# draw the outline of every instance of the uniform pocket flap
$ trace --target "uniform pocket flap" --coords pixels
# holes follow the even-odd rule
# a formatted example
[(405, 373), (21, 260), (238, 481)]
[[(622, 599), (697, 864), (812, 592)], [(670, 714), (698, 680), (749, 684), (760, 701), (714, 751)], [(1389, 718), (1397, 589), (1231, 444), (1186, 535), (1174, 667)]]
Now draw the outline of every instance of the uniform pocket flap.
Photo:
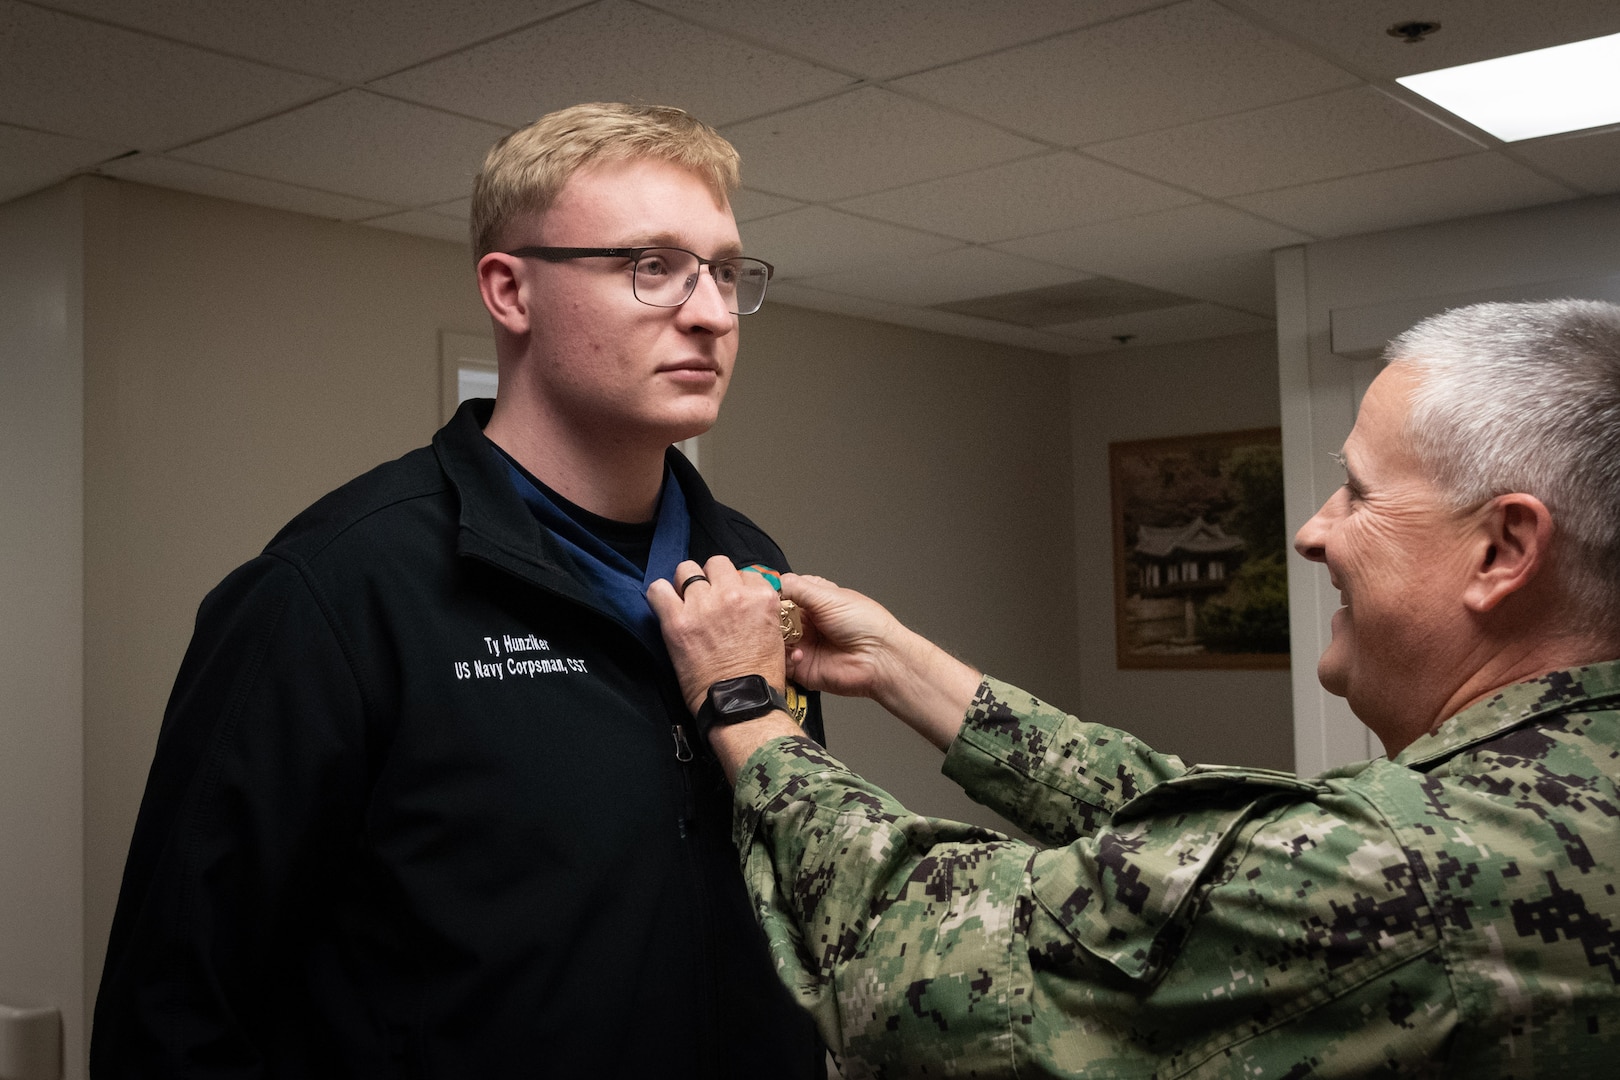
[(1030, 865), (1034, 898), (1086, 954), (1111, 966), (1130, 980), (1150, 983), (1158, 978), (1174, 956), (1197, 909), (1196, 898), (1213, 878), (1243, 823), (1277, 803), (1308, 799), (1326, 789), (1314, 782), (1267, 770), (1202, 767), (1160, 784), (1123, 806), (1097, 834), (1062, 848), (1038, 852)]
[(1292, 773), (1264, 769), (1208, 765), (1195, 765), (1179, 776), (1156, 784), (1119, 808), (1110, 821), (1115, 825), (1165, 812), (1179, 815), (1200, 807), (1217, 808), (1241, 808), (1259, 799), (1270, 802), (1291, 797), (1308, 799), (1328, 792), (1330, 787), (1314, 779), (1303, 779)]

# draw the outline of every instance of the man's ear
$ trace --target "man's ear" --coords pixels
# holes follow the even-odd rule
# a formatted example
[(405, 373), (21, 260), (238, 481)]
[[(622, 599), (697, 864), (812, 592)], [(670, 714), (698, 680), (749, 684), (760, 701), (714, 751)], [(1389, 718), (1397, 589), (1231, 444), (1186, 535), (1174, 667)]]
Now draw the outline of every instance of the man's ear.
[(491, 252), (481, 258), (477, 267), (478, 282), (483, 303), (497, 324), (513, 335), (525, 335), (531, 330), (527, 281), (522, 272), (522, 259), (499, 252)]
[(1535, 496), (1523, 493), (1511, 493), (1494, 498), (1481, 509), (1475, 561), (1464, 594), (1464, 602), (1473, 612), (1484, 613), (1493, 610), (1509, 596), (1526, 587), (1545, 566), (1549, 557), (1553, 530), (1552, 516), (1546, 506)]

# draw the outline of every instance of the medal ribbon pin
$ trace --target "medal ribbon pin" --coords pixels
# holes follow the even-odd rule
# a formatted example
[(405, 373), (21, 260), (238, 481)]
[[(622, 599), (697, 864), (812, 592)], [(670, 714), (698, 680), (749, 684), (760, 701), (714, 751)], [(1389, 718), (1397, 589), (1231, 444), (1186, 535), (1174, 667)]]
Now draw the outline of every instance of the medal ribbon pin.
[[(796, 604), (789, 600), (780, 600), (780, 623), (784, 644), (791, 646), (803, 638), (802, 616)], [(773, 569), (762, 564), (752, 564), (743, 568), (743, 572), (755, 572), (764, 577), (780, 594), (781, 582), (779, 573)]]

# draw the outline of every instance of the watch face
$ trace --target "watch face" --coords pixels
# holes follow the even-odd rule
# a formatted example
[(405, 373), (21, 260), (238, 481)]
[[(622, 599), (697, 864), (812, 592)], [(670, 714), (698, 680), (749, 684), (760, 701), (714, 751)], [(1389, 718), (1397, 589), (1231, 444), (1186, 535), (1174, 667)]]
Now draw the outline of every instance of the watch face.
[(770, 704), (769, 686), (764, 677), (757, 675), (748, 675), (716, 683), (710, 691), (717, 710), (723, 714), (730, 714), (758, 709)]

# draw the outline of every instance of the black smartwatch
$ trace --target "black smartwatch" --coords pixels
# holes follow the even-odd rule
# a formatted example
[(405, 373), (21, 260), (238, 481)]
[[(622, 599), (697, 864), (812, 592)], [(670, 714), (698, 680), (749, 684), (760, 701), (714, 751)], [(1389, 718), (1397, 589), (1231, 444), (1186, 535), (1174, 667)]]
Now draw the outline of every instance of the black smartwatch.
[(710, 686), (706, 699), (695, 715), (696, 735), (706, 747), (709, 731), (716, 725), (736, 723), (758, 718), (776, 710), (788, 712), (788, 704), (783, 693), (769, 683), (763, 675), (751, 674), (717, 681)]

